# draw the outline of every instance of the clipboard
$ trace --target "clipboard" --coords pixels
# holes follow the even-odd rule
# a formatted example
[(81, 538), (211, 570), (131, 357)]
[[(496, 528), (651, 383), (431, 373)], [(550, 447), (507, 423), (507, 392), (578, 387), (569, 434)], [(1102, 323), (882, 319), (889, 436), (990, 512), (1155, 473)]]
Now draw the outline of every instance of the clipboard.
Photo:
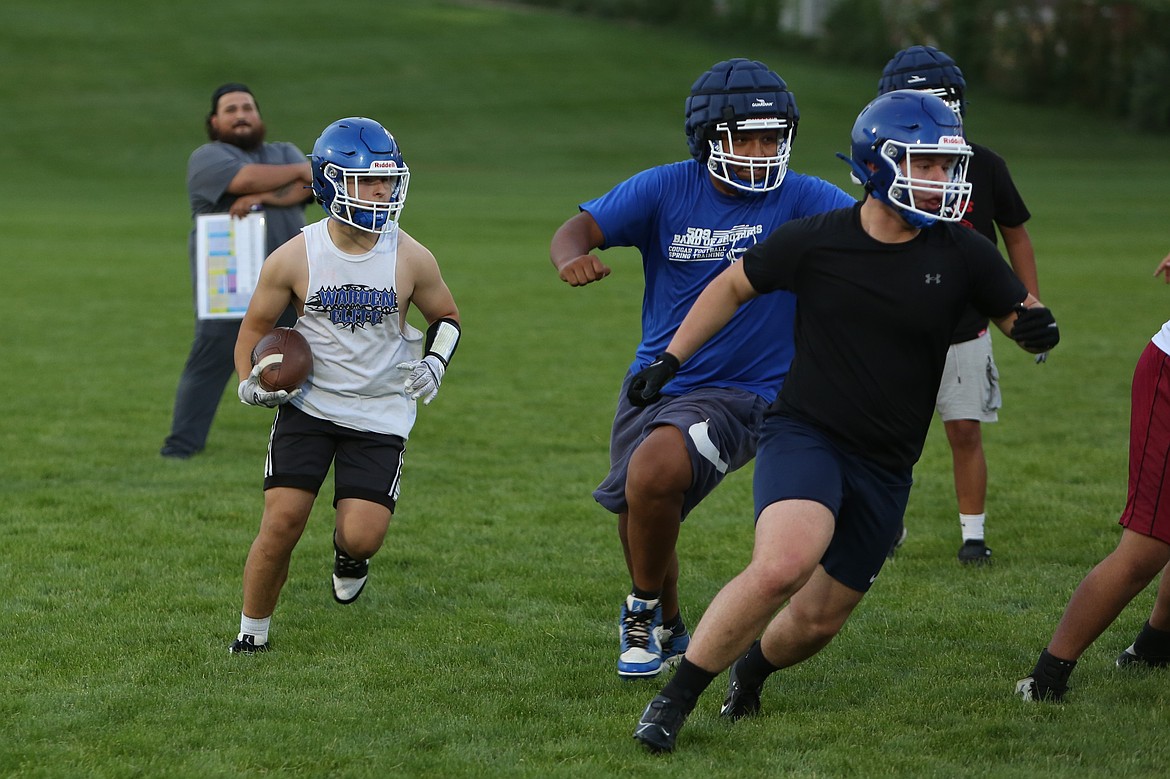
[(196, 216), (196, 291), (197, 315), (199, 319), (242, 319), (255, 289), (266, 252), (266, 225), (264, 212), (254, 212), (243, 218), (235, 217), (228, 214), (204, 214)]

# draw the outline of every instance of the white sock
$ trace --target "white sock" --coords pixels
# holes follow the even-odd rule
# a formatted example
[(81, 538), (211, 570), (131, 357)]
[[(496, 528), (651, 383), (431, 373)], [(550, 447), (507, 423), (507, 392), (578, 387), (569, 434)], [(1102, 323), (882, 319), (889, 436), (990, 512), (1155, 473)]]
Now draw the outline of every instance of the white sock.
[(972, 540), (984, 540), (984, 535), (985, 513), (975, 514), (966, 514), (960, 513), (959, 516), (962, 532), (963, 541)]
[(237, 638), (242, 640), (244, 635), (253, 635), (256, 645), (266, 643), (268, 634), (271, 617), (256, 619), (248, 617), (241, 612), (240, 632)]

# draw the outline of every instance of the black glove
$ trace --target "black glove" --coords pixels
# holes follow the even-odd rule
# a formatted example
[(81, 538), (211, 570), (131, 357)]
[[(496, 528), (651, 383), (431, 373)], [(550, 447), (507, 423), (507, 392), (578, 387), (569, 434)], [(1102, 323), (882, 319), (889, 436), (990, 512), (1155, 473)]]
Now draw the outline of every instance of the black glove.
[(1017, 316), (1010, 333), (1011, 338), (1026, 349), (1033, 352), (1048, 351), (1057, 345), (1060, 339), (1058, 327), (1051, 311), (1045, 307), (1037, 307), (1027, 308), (1021, 305), (1016, 307)]
[(674, 376), (680, 368), (679, 359), (667, 352), (660, 355), (648, 366), (636, 374), (632, 380), (627, 391), (627, 397), (631, 404), (640, 407), (648, 406), (658, 400), (662, 389)]

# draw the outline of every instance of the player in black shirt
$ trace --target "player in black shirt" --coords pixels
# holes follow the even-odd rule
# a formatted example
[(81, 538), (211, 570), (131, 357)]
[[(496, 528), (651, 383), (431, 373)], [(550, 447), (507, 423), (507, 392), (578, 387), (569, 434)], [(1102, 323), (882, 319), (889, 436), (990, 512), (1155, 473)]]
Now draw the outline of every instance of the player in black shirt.
[(786, 383), (765, 417), (755, 471), (756, 532), (752, 561), (712, 600), (674, 677), (645, 709), (633, 736), (653, 752), (669, 751), (699, 695), (723, 669), (731, 667), (728, 694), (721, 713), (732, 720), (758, 711), (762, 686), (769, 673), (807, 659), (830, 642), (876, 578), (900, 529), (910, 490), (912, 469), (922, 450), (952, 332), (970, 303), (1032, 354), (1054, 347), (1060, 337), (1051, 312), (1030, 295), (986, 238), (958, 224), (971, 191), (964, 172), (972, 150), (963, 138), (961, 121), (939, 97), (907, 89), (878, 97), (862, 111), (853, 127), (851, 165), (868, 194), (859, 206), (787, 223), (715, 279), (700, 296), (663, 354), (633, 378), (628, 391), (631, 403), (651, 403), (681, 365), (750, 298), (783, 288), (796, 294), (795, 356)]
[[(936, 404), (952, 454), (955, 490), (963, 542), (957, 557), (964, 564), (983, 564), (991, 559), (991, 550), (985, 543), (986, 504), (988, 469), (983, 446), (982, 423), (996, 422), (1002, 398), (987, 317), (969, 306), (953, 334)], [(972, 149), (966, 179), (972, 186), (972, 195), (960, 222), (997, 243), (997, 231), (1002, 237), (1007, 258), (1015, 273), (1032, 295), (1039, 297), (1036, 263), (1032, 242), (1025, 224), (1031, 215), (1015, 185), (1003, 158), (987, 147), (968, 141)], [(966, 112), (966, 81), (953, 59), (935, 47), (916, 45), (897, 52), (885, 66), (878, 87), (879, 95), (902, 88), (928, 91), (943, 99), (962, 118)], [(1047, 355), (1041, 353), (1035, 360), (1042, 363)]]

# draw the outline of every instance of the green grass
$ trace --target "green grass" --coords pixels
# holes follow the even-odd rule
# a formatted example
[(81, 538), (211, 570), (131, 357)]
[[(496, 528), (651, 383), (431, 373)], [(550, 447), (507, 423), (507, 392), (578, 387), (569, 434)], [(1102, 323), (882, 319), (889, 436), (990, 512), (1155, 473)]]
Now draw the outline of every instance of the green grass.
[[(614, 276), (582, 290), (560, 284), (547, 261), (548, 238), (577, 205), (640, 169), (685, 156), (681, 103), (691, 81), (716, 60), (743, 54), (768, 61), (796, 90), (803, 116), (793, 167), (851, 187), (834, 151), (845, 150), (852, 118), (872, 93), (877, 74), (826, 67), (781, 50), (484, 4), (355, 0), (339, 11), (303, 0), (192, 4), (50, 0), (0, 10), (0, 101), (5, 106), (0, 161), (7, 187), (0, 211), (5, 418), (0, 425), (0, 775), (20, 777), (403, 776), (1158, 776), (1166, 770), (1170, 676), (1113, 671), (1110, 659), (1133, 638), (1153, 599), (1144, 592), (1083, 659), (1067, 706), (1025, 708), (1008, 693), (1045, 643), (1079, 578), (1115, 545), (1124, 490), (1129, 378), (1139, 350), (1165, 317), (1168, 290), (1148, 276), (1165, 250), (1165, 138), (1135, 135), (1086, 113), (1003, 104), (972, 92), (970, 134), (1006, 156), (1032, 209), (1043, 296), (1058, 314), (1065, 340), (1044, 367), (996, 336), (1006, 407), (985, 435), (992, 476), (988, 533), (997, 561), (989, 570), (961, 570), (948, 449), (935, 429), (918, 468), (905, 548), (829, 649), (769, 683), (763, 717), (728, 728), (715, 716), (723, 682), (716, 682), (669, 759), (643, 755), (629, 739), (636, 716), (659, 684), (619, 682), (614, 673), (615, 610), (627, 584), (613, 522), (588, 495), (605, 470), (608, 428), (618, 384), (635, 345), (642, 284), (635, 254), (607, 252)], [(273, 138), (309, 148), (320, 129), (342, 115), (369, 114), (395, 131), (414, 174), (403, 225), (438, 256), (465, 318), (465, 340), (438, 401), (423, 410), (411, 442), (401, 506), (362, 600), (340, 609), (329, 596), (331, 512), (326, 488), (297, 552), (273, 625), (274, 654), (229, 658), (225, 646), (237, 627), (243, 560), (259, 520), (267, 412), (239, 405), (228, 388), (205, 455), (177, 464), (157, 457), (191, 333), (184, 171), (215, 84), (242, 79), (256, 90)], [(750, 555), (750, 469), (736, 474), (688, 519), (681, 540), (684, 609), (690, 623)]]

